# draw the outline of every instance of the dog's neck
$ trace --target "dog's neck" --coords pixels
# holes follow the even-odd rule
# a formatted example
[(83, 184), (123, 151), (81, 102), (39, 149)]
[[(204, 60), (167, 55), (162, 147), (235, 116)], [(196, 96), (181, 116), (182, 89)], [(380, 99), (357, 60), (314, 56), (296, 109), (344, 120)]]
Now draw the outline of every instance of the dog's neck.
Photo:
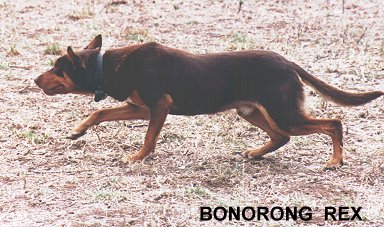
[(96, 60), (96, 68), (93, 79), (93, 83), (94, 85), (93, 89), (95, 94), (94, 101), (97, 102), (98, 102), (106, 98), (107, 96), (107, 95), (104, 90), (104, 86), (103, 69), (103, 54), (98, 53)]

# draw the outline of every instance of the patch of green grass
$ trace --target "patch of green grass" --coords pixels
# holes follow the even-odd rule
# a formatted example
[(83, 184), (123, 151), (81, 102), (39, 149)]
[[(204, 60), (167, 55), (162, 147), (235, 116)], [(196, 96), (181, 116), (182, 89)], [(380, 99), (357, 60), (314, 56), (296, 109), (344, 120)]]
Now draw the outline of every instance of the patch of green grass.
[(210, 193), (209, 193), (208, 189), (207, 189), (203, 187), (195, 186), (191, 186), (193, 187), (186, 188), (184, 192), (185, 195), (189, 197), (210, 197)]
[(253, 41), (248, 35), (240, 33), (232, 33), (229, 37), (229, 44), (228, 49), (231, 50), (246, 50), (255, 48), (254, 42)]
[(149, 34), (148, 30), (144, 29), (128, 28), (129, 27), (125, 28), (123, 32), (123, 37), (124, 35), (125, 39), (136, 42), (147, 42), (154, 41), (154, 40)]
[(180, 9), (180, 5), (176, 4), (173, 5), (174, 10), (179, 10)]
[(185, 140), (185, 139), (186, 138), (181, 135), (176, 134), (172, 133), (163, 133), (162, 136), (162, 141), (166, 143), (179, 142)]
[(105, 8), (105, 12), (108, 13), (115, 13), (119, 12), (119, 9), (117, 5), (114, 5), (110, 4)]
[(89, 6), (78, 10), (73, 10), (68, 14), (68, 18), (72, 20), (78, 20), (90, 18), (94, 16), (95, 14), (95, 13)]
[(306, 146), (310, 144), (311, 144), (312, 140), (310, 138), (304, 137), (292, 137), (291, 141), (294, 145), (299, 146)]
[(237, 176), (242, 176), (243, 173), (242, 173), (240, 165), (237, 163), (236, 163), (233, 165), (225, 165), (221, 163), (220, 164), (214, 165), (214, 167), (212, 170), (212, 176), (213, 176), (217, 179), (215, 180), (223, 181), (227, 182), (233, 179), (239, 177)]
[(6, 74), (3, 76), (4, 80), (10, 81), (15, 79), (15, 75), (9, 73), (7, 74)]
[(119, 176), (113, 176), (109, 177), (107, 181), (106, 181), (100, 185), (96, 189), (89, 192), (88, 194), (92, 197), (94, 201), (111, 201), (118, 202), (126, 200), (131, 197), (130, 196), (130, 192), (125, 190), (126, 187), (123, 185), (126, 185), (123, 179)]
[(202, 126), (206, 123), (203, 119), (199, 118), (197, 120), (196, 118), (195, 124), (198, 126)]
[(231, 38), (231, 42), (238, 43), (244, 43), (249, 42), (249, 37), (248, 39), (247, 35), (239, 33), (234, 33), (229, 37)]
[(20, 55), (19, 51), (17, 49), (16, 44), (12, 44), (10, 47), (10, 48), (7, 53), (8, 56), (15, 56)]
[(27, 131), (23, 132), (18, 132), (17, 134), (19, 138), (27, 140), (29, 143), (34, 144), (45, 144), (47, 141), (49, 137), (48, 135), (44, 134), (39, 134), (33, 131)]
[(45, 54), (54, 55), (59, 55), (63, 52), (62, 51), (58, 43), (55, 42), (47, 44), (47, 46), (44, 52)]
[(218, 206), (225, 207), (229, 207), (228, 202), (223, 200), (219, 200), (218, 203), (217, 207)]
[[(225, 140), (225, 144), (227, 144), (231, 146), (236, 149), (241, 148), (243, 148), (247, 146), (247, 143), (239, 137), (237, 138), (228, 136)], [(222, 135), (220, 136), (224, 136), (226, 135)]]
[(200, 23), (201, 22), (199, 22), (195, 20), (190, 20), (192, 21), (188, 21), (187, 24), (190, 25), (196, 25)]
[(125, 28), (123, 34), (124, 32), (125, 39), (137, 42), (144, 42), (153, 41), (153, 40), (149, 35), (148, 31), (145, 29), (126, 28)]
[(109, 184), (119, 184), (121, 180), (121, 178), (119, 177), (113, 176), (115, 177), (111, 177), (109, 181)]
[(120, 202), (118, 201), (123, 201), (129, 198), (129, 193), (126, 191), (122, 191), (114, 189), (103, 188), (92, 191), (91, 193), (90, 193), (95, 201), (115, 201)]
[(53, 67), (54, 66), (55, 60), (54, 59), (50, 59), (48, 63), (49, 65), (49, 66)]
[(0, 70), (5, 70), (9, 69), (9, 67), (8, 63), (4, 62), (0, 62)]

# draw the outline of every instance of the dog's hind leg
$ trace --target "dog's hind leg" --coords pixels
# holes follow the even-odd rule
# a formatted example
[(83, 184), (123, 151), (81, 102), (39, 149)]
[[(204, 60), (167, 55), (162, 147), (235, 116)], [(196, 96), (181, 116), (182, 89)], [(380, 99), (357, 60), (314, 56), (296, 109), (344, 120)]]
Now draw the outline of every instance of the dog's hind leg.
[(326, 168), (330, 168), (337, 167), (343, 165), (343, 144), (342, 140), (343, 138), (342, 125), (340, 120), (336, 119), (316, 119), (305, 116), (297, 116), (303, 118), (302, 124), (291, 127), (288, 131), (289, 134), (294, 136), (301, 135), (307, 135), (315, 133), (321, 133), (329, 135), (331, 137), (333, 144), (333, 154), (331, 159), (326, 164)]
[(87, 129), (102, 122), (109, 121), (126, 120), (149, 119), (149, 109), (145, 107), (127, 103), (127, 104), (119, 107), (102, 109), (94, 112), (73, 129), (71, 133), (66, 138), (72, 139), (76, 139), (80, 137), (85, 134)]
[[(253, 158), (260, 157), (266, 154), (276, 150), (286, 144), (291, 138), (283, 131), (277, 127), (275, 122), (269, 117), (264, 108), (260, 108), (254, 107), (250, 110), (243, 111), (242, 107), (237, 109), (237, 113), (243, 118), (249, 122), (253, 125), (258, 127), (267, 133), (271, 140), (266, 144), (254, 150), (249, 150), (244, 152), (243, 154), (248, 157)], [(250, 106), (245, 108), (251, 108)]]

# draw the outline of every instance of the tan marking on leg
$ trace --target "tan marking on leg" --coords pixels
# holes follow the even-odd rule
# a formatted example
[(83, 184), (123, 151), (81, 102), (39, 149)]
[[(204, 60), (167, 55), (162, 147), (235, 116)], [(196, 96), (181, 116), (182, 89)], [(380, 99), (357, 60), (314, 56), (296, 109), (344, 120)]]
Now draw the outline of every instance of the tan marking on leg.
[(343, 138), (341, 121), (337, 119), (321, 119), (307, 118), (304, 125), (296, 126), (289, 130), (290, 135), (306, 135), (316, 133), (321, 133), (329, 135), (331, 137), (333, 144), (333, 154), (331, 159), (326, 163), (326, 168), (330, 168), (337, 167), (343, 165), (343, 144), (342, 140)]
[(144, 119), (149, 119), (149, 110), (148, 108), (131, 104), (126, 104), (120, 107), (108, 108), (96, 111), (82, 121), (79, 125), (74, 128), (68, 138), (72, 139), (76, 139), (85, 134), (86, 130), (93, 126), (101, 123), (107, 121), (127, 120)]
[(150, 108), (150, 116), (148, 129), (145, 138), (144, 143), (141, 149), (136, 153), (131, 155), (131, 154), (124, 156), (122, 159), (123, 162), (131, 162), (143, 160), (146, 157), (152, 152), (154, 152), (159, 135), (164, 123), (167, 116), (173, 103), (173, 101), (170, 95), (164, 95), (158, 102), (155, 107)]
[(145, 106), (145, 104), (143, 100), (141, 98), (136, 90), (127, 98), (129, 99), (125, 100), (129, 103), (130, 103), (141, 106)]
[[(254, 150), (249, 150), (243, 153), (246, 157), (247, 156), (251, 158), (260, 157), (279, 148), (284, 145), (289, 141), (289, 137), (282, 129), (276, 130), (277, 124), (269, 117), (269, 122), (262, 112), (257, 106), (251, 114), (244, 115), (242, 112), (238, 112), (240, 116), (255, 126), (258, 127), (267, 133), (271, 140), (266, 144)], [(271, 127), (270, 122), (273, 122), (274, 127)], [(281, 130), (286, 134), (280, 134)]]
[(281, 135), (289, 136), (286, 132), (278, 127), (275, 121), (269, 114), (267, 110), (262, 105), (258, 104), (256, 106), (259, 111), (262, 115), (270, 128), (277, 133)]

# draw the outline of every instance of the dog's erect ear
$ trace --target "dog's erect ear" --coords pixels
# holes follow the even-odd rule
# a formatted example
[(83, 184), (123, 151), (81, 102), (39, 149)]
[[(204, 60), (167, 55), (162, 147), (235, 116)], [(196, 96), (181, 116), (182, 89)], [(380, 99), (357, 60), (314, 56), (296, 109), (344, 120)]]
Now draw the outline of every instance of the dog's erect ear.
[(78, 68), (82, 67), (85, 68), (84, 64), (82, 62), (80, 57), (75, 53), (71, 47), (72, 46), (68, 46), (67, 49), (67, 53), (69, 57), (69, 59), (72, 64), (74, 68)]
[(97, 35), (84, 49), (92, 49), (101, 48), (102, 46), (102, 38), (101, 34)]

